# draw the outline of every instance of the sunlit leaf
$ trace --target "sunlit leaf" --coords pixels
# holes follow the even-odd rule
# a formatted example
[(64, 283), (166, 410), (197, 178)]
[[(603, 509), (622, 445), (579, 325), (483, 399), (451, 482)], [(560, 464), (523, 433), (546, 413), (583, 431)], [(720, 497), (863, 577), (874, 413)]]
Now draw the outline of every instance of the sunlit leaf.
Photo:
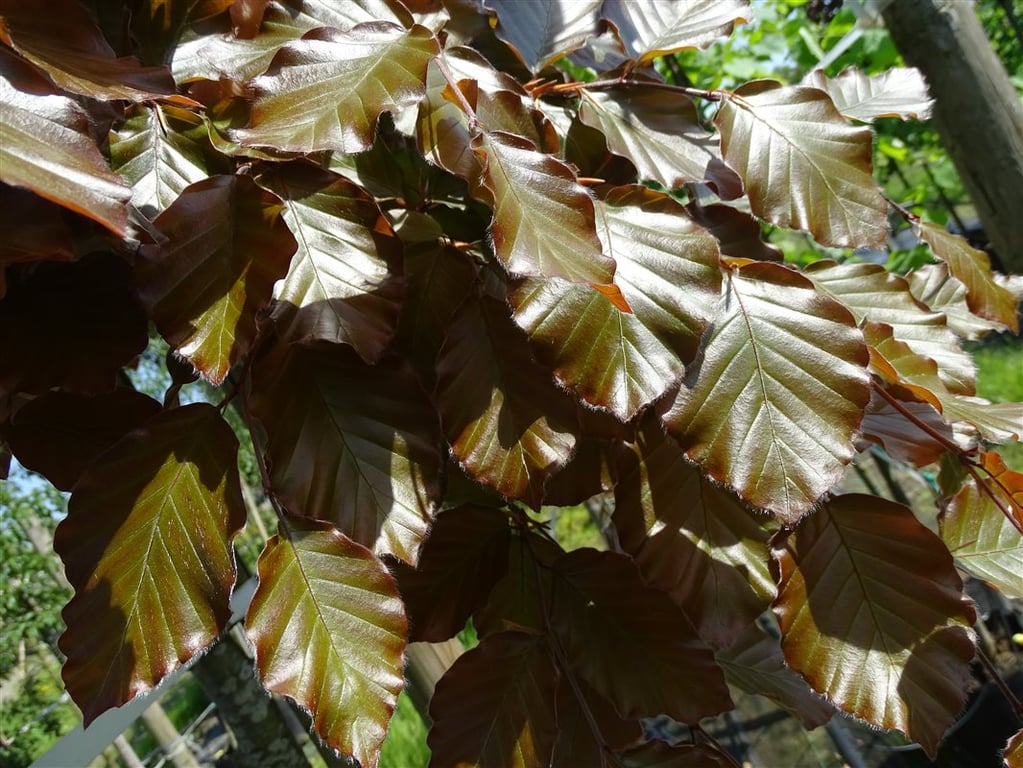
[(498, 20), (496, 31), (498, 36), (513, 47), (530, 70), (535, 74), (563, 56), (585, 44), (586, 40), (597, 32), (598, 12), (603, 0), (485, 0), (485, 7), (496, 11)]
[(642, 178), (656, 181), (670, 190), (691, 182), (708, 182), (723, 199), (735, 198), (742, 194), (742, 182), (733, 170), (723, 163), (716, 137), (702, 127), (693, 100), (682, 94), (636, 87), (631, 89), (582, 91), (579, 112), (582, 122), (603, 132), (611, 151), (632, 161)]
[(827, 95), (816, 88), (784, 87), (773, 81), (756, 81), (742, 86), (724, 100), (716, 116), (724, 158), (743, 178), (753, 213), (779, 226), (809, 230), (819, 242), (827, 246), (882, 247), (888, 232), (887, 203), (874, 182), (871, 170), (872, 132), (866, 127), (853, 128), (841, 117)]
[(660, 741), (652, 741), (620, 754), (622, 768), (731, 768), (735, 763), (728, 756), (712, 746), (705, 744), (672, 746)]
[(437, 363), (436, 399), (446, 435), (455, 456), (473, 477), (510, 498), (522, 499), (536, 508), (541, 502), (545, 480), (565, 464), (572, 455), (576, 443), (574, 411), (571, 401), (554, 386), (549, 374), (532, 359), (526, 336), (513, 324), (504, 305), (490, 298), (469, 298), (454, 317)]
[(168, 239), (165, 243), (143, 246), (136, 261), (136, 280), (141, 297), (162, 336), (213, 384), (221, 384), (232, 365), (246, 354), (256, 334), (256, 313), (269, 303), (274, 282), (285, 275), (297, 244), (281, 215), (281, 200), (256, 186), (249, 176), (220, 175), (192, 184), (153, 223)]
[(77, 592), (62, 613), (67, 628), (59, 643), (67, 658), (63, 668), (64, 682), (89, 723), (102, 712), (156, 686), (167, 674), (213, 642), (230, 617), (229, 600), (236, 573), (231, 540), (246, 520), (237, 467), (237, 439), (212, 405), (195, 404), (161, 413), (117, 443), (87, 470), (75, 487), (66, 518), (57, 529), (54, 546), (64, 562), (67, 577)]
[(289, 342), (317, 340), (351, 344), (368, 363), (378, 361), (396, 331), (403, 290), (401, 271), (401, 245), (369, 194), (338, 175), (301, 164), (275, 168), (260, 177), (258, 182), (284, 200), (284, 218), (299, 244), (285, 280), (277, 286), (272, 316), (283, 339)]
[(543, 640), (525, 633), (503, 632), (484, 638), (478, 646), (459, 657), (438, 683), (430, 705), (430, 713), (433, 723), (427, 742), (432, 754), (430, 765), (436, 768), (541, 768), (549, 764), (557, 733), (555, 706), (557, 674)]
[(417, 26), (408, 31), (393, 23), (373, 22), (359, 25), (346, 32), (330, 27), (310, 31), (302, 39), (287, 44), (276, 54), (267, 72), (253, 81), (254, 93), (250, 128), (237, 132), (242, 144), (252, 146), (269, 146), (288, 151), (301, 152), (328, 150), (350, 153), (365, 151), (372, 146), (377, 119), (382, 112), (393, 111), (416, 104), (424, 94), (427, 63), (437, 52), (437, 41), (427, 29)]
[(379, 554), (387, 553), (414, 563), (439, 493), (438, 481), (440, 460), (437, 416), (411, 372), (392, 358), (369, 367), (348, 347), (334, 345), (298, 346), (279, 345), (255, 363), (252, 407), (267, 431), (272, 487), (291, 512), (331, 522), (345, 535)]
[(514, 135), (499, 131), (482, 135), (473, 143), (485, 164), (484, 180), (494, 212), (491, 234), (497, 255), (513, 274), (564, 278), (571, 281), (602, 284), (611, 284), (614, 268), (614, 261), (602, 253), (596, 230), (593, 200), (568, 166), (551, 156), (537, 151), (530, 142)]
[(722, 648), (731, 644), (740, 631), (765, 610), (776, 592), (768, 567), (768, 535), (748, 509), (733, 494), (711, 483), (693, 466), (685, 460), (677, 444), (663, 432), (656, 420), (646, 419), (633, 446), (623, 445), (616, 452), (615, 523), (622, 549), (633, 557), (648, 584), (666, 592), (692, 622), (701, 638), (713, 646)]
[(415, 568), (403, 563), (397, 563), (391, 567), (407, 610), (410, 627), (410, 641), (441, 642), (455, 636), (464, 627), (469, 616), (482, 605), (494, 584), (504, 573), (507, 564), (510, 529), (507, 515), (495, 509), (466, 505), (438, 513), (424, 545), (420, 559)]
[(52, 0), (44, 4), (31, 0), (4, 0), (0, 5), (0, 39), (47, 73), (56, 85), (70, 92), (97, 99), (143, 101), (175, 93), (175, 84), (167, 67), (142, 67), (134, 57), (118, 58), (84, 6), (75, 0)]
[(752, 20), (752, 9), (748, 0), (631, 0), (627, 2), (607, 2), (603, 9), (603, 16), (612, 22), (629, 55), (645, 63), (660, 56), (687, 48), (705, 48), (718, 39), (729, 35), (735, 22)]
[(270, 539), (258, 561), (259, 583), (246, 616), (246, 632), (255, 650), (255, 663), (266, 689), (291, 698), (310, 713), (314, 728), (327, 743), (344, 754), (353, 756), (366, 768), (375, 768), (387, 726), (402, 688), (406, 626), (403, 607), (392, 577), (370, 551), (345, 537), (327, 523), (288, 516), (280, 534)]
[(1006, 325), (1014, 332), (1019, 330), (1017, 318), (1017, 300), (1010, 291), (996, 282), (990, 268), (990, 260), (986, 253), (972, 247), (963, 237), (949, 232), (933, 222), (919, 221), (916, 225), (917, 233), (928, 245), (935, 256), (947, 264), (950, 274), (963, 283), (966, 289), (966, 301), (971, 311), (984, 318)]
[(780, 265), (756, 262), (730, 272), (723, 297), (702, 357), (689, 369), (684, 383), (664, 420), (669, 432), (678, 440), (689, 457), (715, 479), (736, 489), (749, 504), (772, 510), (784, 523), (793, 524), (836, 482), (853, 455), (852, 439), (868, 402), (867, 350), (848, 310), (815, 290), (807, 279)]
[(112, 172), (89, 134), (89, 121), (81, 107), (72, 99), (62, 95), (40, 75), (10, 53), (0, 49), (0, 181), (32, 190), (44, 198), (96, 220), (122, 237), (127, 233), (127, 203), (132, 193), (120, 177)]
[(552, 604), (559, 606), (550, 619), (573, 670), (613, 704), (621, 716), (630, 718), (663, 714), (689, 724), (732, 707), (721, 669), (716, 664), (710, 651), (698, 638), (691, 624), (663, 592), (647, 586), (632, 559), (622, 554), (583, 548), (568, 553), (554, 562)]
[(777, 539), (774, 551), (780, 593), (774, 607), (780, 621), (786, 662), (801, 673), (814, 689), (829, 696), (839, 707), (884, 729), (899, 729), (933, 755), (942, 736), (961, 711), (972, 676), (968, 667), (975, 651), (971, 629), (974, 614), (948, 552), (941, 540), (918, 522), (909, 509), (875, 496), (839, 495), (828, 501), (814, 514), (806, 517), (792, 535)]
[(804, 78), (803, 85), (819, 88), (827, 92), (838, 110), (846, 117), (870, 123), (881, 117), (915, 118), (925, 120), (929, 118), (933, 101), (929, 95), (926, 83), (920, 71), (911, 67), (896, 67), (870, 76), (851, 67), (833, 78), (828, 78), (820, 68), (813, 71)]
[(1023, 728), (1014, 734), (1007, 742), (1004, 750), (1003, 759), (1006, 768), (1021, 768), (1023, 765)]
[(949, 328), (962, 337), (972, 340), (978, 339), (990, 332), (1004, 330), (1008, 327), (1002, 323), (984, 319), (970, 311), (966, 299), (966, 287), (962, 282), (951, 276), (947, 265), (943, 263), (930, 264), (915, 270), (907, 277), (913, 296), (932, 310), (945, 316)]
[(557, 380), (590, 403), (607, 409), (626, 422), (642, 408), (661, 396), (682, 376), (684, 365), (695, 357), (701, 337), (715, 310), (720, 286), (719, 255), (714, 239), (691, 221), (682, 207), (668, 196), (638, 187), (624, 187), (614, 190), (597, 208), (598, 231), (605, 251), (616, 259), (615, 281), (633, 312), (624, 314), (601, 293), (586, 285), (539, 279), (526, 280), (510, 297), (516, 323), (528, 332), (541, 361), (552, 366)]
[[(980, 453), (980, 481), (984, 494), (990, 498), (997, 499), (998, 505), (1012, 524), (1023, 534), (1023, 474), (1009, 469), (1000, 455), (993, 451), (985, 451)], [(1019, 416), (1023, 420), (1023, 413)]]

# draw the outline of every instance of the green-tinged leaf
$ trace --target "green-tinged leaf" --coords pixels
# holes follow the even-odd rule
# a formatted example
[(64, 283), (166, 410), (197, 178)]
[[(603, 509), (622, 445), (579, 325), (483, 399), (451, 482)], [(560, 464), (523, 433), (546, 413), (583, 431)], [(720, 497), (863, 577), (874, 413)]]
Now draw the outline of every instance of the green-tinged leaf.
[[(155, 104), (151, 106), (136, 105), (127, 112), (126, 118), (110, 136), (111, 167), (132, 187), (132, 204), (151, 218), (168, 208), (187, 187), (208, 177), (215, 167), (204, 153), (210, 142), (201, 117), (189, 111)], [(227, 170), (227, 165), (222, 163), (220, 170)]]
[(748, 509), (731, 493), (713, 484), (685, 459), (676, 442), (666, 436), (655, 419), (646, 419), (633, 446), (622, 444), (616, 453), (615, 524), (623, 551), (634, 557), (645, 582), (667, 593), (692, 622), (701, 638), (714, 647), (727, 647), (742, 630), (766, 609), (776, 592), (768, 567), (768, 535)]
[[(581, 766), (596, 768), (611, 768), (604, 746), (614, 750), (624, 749), (640, 742), (644, 734), (639, 721), (622, 719), (607, 699), (596, 692), (582, 680), (575, 680), (579, 691), (565, 680), (559, 685), (556, 704), (558, 735), (550, 768), (577, 768)], [(603, 743), (597, 742), (590, 720), (590, 715), (597, 726)]]
[(917, 233), (928, 245), (935, 256), (947, 264), (950, 274), (964, 284), (966, 291), (966, 299), (969, 309), (980, 317), (1004, 324), (1015, 333), (1019, 330), (1016, 297), (1006, 288), (996, 282), (991, 270), (989, 257), (983, 252), (972, 247), (963, 237), (949, 232), (933, 222), (919, 221), (916, 225)]
[(684, 373), (684, 365), (696, 355), (700, 339), (714, 313), (720, 290), (719, 255), (714, 237), (692, 223), (682, 206), (667, 196), (638, 186), (615, 188), (597, 208), (598, 231), (605, 251), (616, 259), (615, 281), (633, 312), (623, 313), (602, 293), (587, 285), (536, 279), (525, 280), (509, 298), (515, 309), (515, 322), (529, 334), (540, 361), (553, 367), (556, 379), (591, 404), (606, 408), (624, 422), (632, 418), (638, 411), (664, 394)]
[(827, 95), (816, 88), (784, 87), (773, 81), (758, 81), (742, 86), (724, 100), (716, 116), (724, 158), (742, 177), (754, 214), (780, 226), (808, 230), (821, 244), (836, 247), (882, 247), (888, 234), (887, 203), (874, 182), (871, 169), (872, 133), (869, 128), (848, 126)]
[(439, 494), (440, 442), (437, 416), (411, 371), (391, 358), (369, 367), (349, 347), (333, 345), (293, 346), (279, 344), (254, 364), (252, 407), (267, 431), (272, 486), (286, 506), (294, 513), (332, 522), (343, 534), (381, 555), (387, 553), (414, 564)]
[(5, 234), (0, 246), (0, 300), (4, 297), (6, 290), (6, 268), (14, 263), (37, 261), (72, 261), (76, 257), (71, 229), (63, 214), (64, 209), (28, 190), (0, 183), (0, 231)]
[(550, 155), (540, 152), (528, 141), (515, 135), (498, 131), (484, 134), (474, 141), (474, 147), (484, 162), (485, 170), (483, 180), (494, 211), (491, 233), (496, 254), (513, 274), (563, 278), (572, 281), (610, 285), (614, 271), (614, 261), (602, 253), (596, 230), (593, 200), (568, 166)]
[(0, 434), (9, 444), (14, 454), (22, 465), (45, 476), (54, 486), (64, 491), (70, 491), (90, 462), (127, 433), (160, 411), (160, 402), (131, 389), (118, 389), (111, 392), (93, 396), (51, 390), (21, 407), (7, 425), (0, 424)]
[(387, 727), (402, 687), (407, 624), (395, 583), (383, 565), (369, 550), (345, 537), (327, 523), (289, 516), (280, 534), (269, 539), (258, 563), (259, 583), (246, 616), (246, 632), (254, 648), (256, 667), (267, 690), (292, 698), (310, 713), (314, 728), (330, 746), (357, 759), (364, 768), (375, 768)]
[(8, 291), (0, 306), (0, 387), (10, 392), (40, 392), (55, 387), (82, 393), (107, 392), (114, 389), (118, 370), (142, 352), (148, 344), (148, 329), (145, 314), (132, 288), (130, 267), (119, 257), (108, 253), (95, 253), (73, 263), (39, 263), (24, 271), (16, 267), (8, 271)]
[[(886, 453), (895, 459), (917, 467), (923, 467), (938, 461), (955, 437), (952, 428), (942, 420), (941, 414), (931, 405), (925, 402), (900, 402), (901, 411), (885, 399), (874, 393), (860, 428), (863, 437), (884, 447)], [(927, 426), (927, 432), (919, 426), (918, 422)], [(935, 435), (941, 436), (944, 440), (937, 439)], [(902, 410), (909, 412), (908, 417)]]
[(947, 265), (941, 263), (927, 265), (912, 272), (907, 278), (914, 297), (932, 310), (945, 316), (948, 326), (957, 334), (967, 339), (976, 340), (993, 331), (1000, 331), (1008, 329), (1003, 323), (987, 320), (976, 315), (970, 311), (966, 299), (966, 287), (962, 282), (951, 276)]
[(498, 37), (511, 45), (530, 71), (535, 74), (565, 55), (583, 46), (588, 38), (596, 34), (601, 0), (485, 0), (485, 7), (497, 12), (496, 32)]
[(62, 613), (67, 628), (59, 643), (67, 659), (63, 668), (63, 679), (88, 724), (102, 712), (156, 686), (167, 674), (216, 640), (230, 618), (229, 599), (236, 572), (231, 541), (246, 520), (237, 467), (237, 439), (212, 405), (195, 404), (161, 413), (117, 443), (92, 464), (75, 486), (66, 518), (58, 527), (54, 544), (76, 593)]
[(367, 151), (372, 146), (377, 119), (382, 112), (393, 111), (416, 104), (424, 95), (427, 64), (438, 51), (437, 41), (425, 27), (415, 26), (411, 31), (389, 22), (374, 22), (359, 25), (346, 32), (333, 28), (321, 28), (307, 33), (302, 39), (286, 44), (275, 56), (267, 72), (253, 81), (255, 95), (252, 105), (250, 128), (236, 132), (244, 146), (270, 146), (284, 151), (303, 152), (331, 150), (347, 153)]
[(750, 215), (727, 205), (719, 204), (703, 206), (695, 202), (686, 206), (686, 210), (695, 222), (709, 231), (717, 240), (722, 255), (740, 259), (779, 262), (783, 260), (783, 254), (780, 248), (766, 242), (762, 237), (760, 222)]
[(169, 239), (163, 243), (143, 246), (136, 261), (136, 282), (143, 301), (163, 337), (213, 384), (221, 384), (233, 364), (246, 354), (256, 334), (256, 314), (269, 303), (274, 282), (285, 275), (297, 244), (281, 215), (283, 205), (277, 197), (257, 187), (249, 176), (220, 175), (190, 185), (153, 223)]
[(396, 331), (403, 292), (401, 273), (402, 247), (388, 224), (384, 220), (372, 196), (337, 174), (297, 164), (272, 168), (258, 179), (260, 184), (284, 200), (284, 218), (299, 244), (285, 280), (275, 290), (276, 303), (271, 314), (282, 338), (289, 343), (319, 340), (350, 344), (370, 364), (379, 360)]
[(724, 678), (708, 647), (699, 640), (691, 624), (663, 592), (647, 586), (632, 559), (622, 554), (583, 548), (572, 551), (553, 562), (553, 595), (549, 604), (558, 606), (549, 619), (575, 672), (612, 703), (621, 716), (631, 718), (664, 714), (683, 722), (696, 723), (701, 718), (733, 708)]
[(749, 504), (772, 510), (781, 521), (791, 526), (837, 481), (853, 455), (852, 440), (869, 399), (866, 345), (847, 309), (816, 291), (807, 279), (779, 264), (753, 263), (729, 273), (723, 297), (702, 357), (687, 372), (686, 380), (664, 418), (666, 426), (692, 460), (696, 461), (711, 477), (736, 489)]
[(787, 663), (801, 673), (815, 690), (825, 694), (841, 708), (881, 728), (900, 730), (933, 756), (944, 733), (962, 709), (971, 679), (969, 664), (975, 651), (971, 628), (975, 613), (962, 593), (962, 584), (947, 549), (940, 539), (919, 523), (908, 508), (873, 496), (845, 495), (831, 498), (816, 513), (807, 517), (791, 535), (777, 538), (773, 552), (780, 590), (774, 608), (781, 624), (783, 649)]
[(959, 396), (952, 396), (942, 400), (944, 416), (948, 422), (965, 421), (976, 426), (983, 438), (994, 443), (1004, 443), (1011, 440), (1023, 440), (1023, 406), (1019, 403), (992, 403), (982, 398)]
[(524, 500), (533, 507), (539, 507), (546, 479), (567, 463), (577, 444), (573, 402), (555, 386), (549, 374), (532, 359), (527, 338), (510, 320), (506, 306), (494, 299), (469, 297), (454, 317), (437, 362), (436, 400), (446, 436), (457, 459), (474, 478), (507, 497)]
[(1023, 768), (1023, 728), (1014, 734), (1007, 742), (1004, 750), (1003, 761), (1005, 768)]
[(914, 352), (932, 359), (937, 365), (942, 380), (952, 393), (973, 395), (974, 391), (975, 368), (971, 357), (963, 349), (945, 317), (939, 312), (929, 311), (915, 299), (906, 280), (900, 276), (889, 273), (883, 266), (874, 264), (838, 264), (828, 261), (820, 261), (807, 268), (806, 274), (819, 288), (840, 301), (852, 312), (858, 322), (866, 320), (891, 326), (894, 338), (907, 344)]
[(804, 78), (802, 85), (818, 88), (828, 93), (837, 109), (846, 117), (870, 123), (881, 117), (915, 118), (925, 120), (929, 118), (933, 101), (929, 95), (926, 82), (917, 68), (896, 67), (870, 76), (850, 67), (834, 78), (827, 77), (822, 70), (814, 70)]
[[(957, 563), (971, 574), (993, 585), (1009, 597), (1023, 598), (1023, 538), (999, 504), (1008, 506), (1009, 498), (1006, 493), (998, 493), (989, 481), (984, 491), (975, 480), (970, 479), (948, 504), (939, 518), (941, 536)], [(998, 500), (997, 505), (992, 496), (992, 492)]]
[(89, 134), (89, 121), (84, 111), (75, 101), (63, 95), (24, 62), (5, 50), (0, 50), (0, 181), (29, 189), (49, 200), (98, 221), (120, 237), (127, 234), (127, 203), (132, 193), (120, 177), (112, 172)]
[(610, 151), (628, 159), (635, 165), (641, 178), (654, 180), (666, 188), (673, 189), (691, 182), (707, 182), (723, 199), (732, 199), (742, 194), (742, 182), (733, 170), (723, 163), (716, 138), (701, 126), (695, 105), (690, 98), (681, 94), (637, 87), (607, 91), (581, 91), (579, 116), (583, 123), (601, 131), (605, 135)]
[(705, 744), (671, 746), (664, 742), (652, 741), (620, 754), (622, 768), (729, 768), (735, 764), (729, 756), (712, 746)]
[(732, 645), (715, 655), (724, 672), (729, 684), (747, 693), (763, 695), (787, 710), (800, 720), (805, 728), (814, 729), (828, 722), (836, 710), (822, 697), (814, 693), (802, 677), (786, 665), (781, 649), (779, 640), (763, 631), (756, 622), (750, 622)]
[(470, 615), (484, 603), (492, 587), (503, 576), (507, 566), (510, 535), (509, 520), (507, 514), (492, 508), (467, 505), (438, 513), (423, 547), (421, 555), (415, 568), (403, 563), (397, 563), (391, 567), (405, 605), (410, 625), (409, 641), (441, 642), (454, 636), (463, 629)]
[(175, 84), (167, 67), (142, 67), (134, 57), (118, 58), (84, 6), (76, 0), (52, 0), (44, 4), (30, 0), (1, 0), (0, 5), (0, 39), (47, 73), (57, 86), (72, 93), (103, 100), (144, 101), (175, 93)]
[(557, 733), (555, 702), (558, 676), (543, 640), (532, 635), (514, 632), (503, 632), (484, 638), (477, 647), (461, 655), (439, 681), (430, 704), (430, 715), (433, 721), (427, 743), (431, 751), (430, 768), (542, 768), (549, 765)]
[(735, 22), (752, 20), (752, 9), (748, 0), (631, 0), (627, 2), (606, 2), (601, 14), (612, 23), (629, 56), (646, 63), (657, 57), (688, 48), (705, 48), (715, 41), (730, 34)]

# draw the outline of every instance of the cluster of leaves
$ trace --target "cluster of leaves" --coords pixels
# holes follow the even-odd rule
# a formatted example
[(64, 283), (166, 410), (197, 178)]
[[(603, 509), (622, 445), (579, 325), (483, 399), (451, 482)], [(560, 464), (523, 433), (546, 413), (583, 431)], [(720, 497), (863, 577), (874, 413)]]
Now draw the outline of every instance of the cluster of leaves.
[[(1016, 326), (1017, 285), (993, 273), (983, 252), (884, 198), (871, 176), (872, 119), (921, 114), (927, 106), (918, 74), (908, 70), (706, 90), (666, 82), (652, 66), (662, 56), (713, 42), (753, 16), (745, 0), (346, 0), (128, 0), (124, 3), (0, 0), (0, 216), (5, 216), (0, 311), (0, 435), (19, 460), (73, 494), (55, 543), (76, 593), (64, 610), (64, 680), (87, 720), (153, 686), (222, 632), (236, 575), (232, 541), (245, 520), (234, 435), (223, 410), (236, 406), (254, 443), (264, 488), (280, 524), (261, 556), (246, 628), (265, 687), (296, 699), (331, 746), (373, 767), (401, 686), (406, 643), (451, 638), (471, 618), (482, 640), (440, 679), (431, 707), (434, 765), (727, 765), (697, 723), (732, 706), (728, 685), (774, 697), (813, 728), (838, 708), (883, 728), (899, 729), (932, 753), (965, 702), (975, 645), (957, 566), (1020, 596), (1023, 481), (990, 446), (1023, 436), (1020, 408), (975, 398), (973, 365), (960, 340)], [(761, 239), (761, 223), (804, 230), (825, 246), (883, 248), (892, 215), (916, 228), (936, 261), (903, 278), (872, 264), (823, 262), (799, 271)], [(891, 500), (838, 492), (847, 465), (869, 444), (917, 467), (942, 462), (940, 536)], [(527, 511), (598, 496), (614, 497), (609, 551), (561, 549)], [(172, 349), (163, 403), (127, 387), (123, 369), (146, 348), (150, 322)], [(641, 743), (640, 718), (664, 714), (692, 726), (692, 744)], [(198, 376), (223, 390), (222, 404), (180, 404), (179, 391)], [(778, 638), (758, 630), (755, 620), (767, 611), (778, 617)], [(713, 105), (713, 125), (705, 124), (695, 100)]]

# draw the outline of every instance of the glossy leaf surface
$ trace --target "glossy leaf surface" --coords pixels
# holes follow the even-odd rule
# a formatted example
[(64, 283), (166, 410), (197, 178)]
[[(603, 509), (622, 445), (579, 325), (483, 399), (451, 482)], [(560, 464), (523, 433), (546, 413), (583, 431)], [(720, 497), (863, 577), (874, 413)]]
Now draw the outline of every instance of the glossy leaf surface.
[(692, 47), (706, 47), (716, 40), (729, 34), (735, 21), (749, 21), (752, 17), (752, 10), (747, 0), (635, 0), (631, 2), (606, 2), (603, 11), (603, 16), (612, 22), (629, 55), (645, 63), (661, 55)]
[(920, 71), (911, 67), (897, 67), (873, 75), (869, 75), (850, 67), (836, 77), (830, 79), (820, 69), (812, 71), (803, 81), (804, 85), (818, 88), (827, 92), (838, 110), (846, 117), (870, 123), (881, 117), (915, 118), (925, 120), (929, 118), (933, 101), (929, 96), (927, 85)]
[(497, 12), (498, 22), (496, 30), (499, 37), (512, 45), (528, 68), (535, 73), (570, 52), (582, 46), (589, 37), (597, 32), (598, 12), (603, 0), (502, 0), (486, 0), (485, 6)]
[(369, 768), (377, 766), (379, 749), (402, 687), (406, 626), (403, 607), (392, 578), (370, 551), (342, 535), (327, 523), (289, 516), (286, 532), (270, 538), (258, 562), (259, 583), (246, 616), (246, 632), (255, 649), (256, 667), (267, 690), (290, 697), (310, 713), (315, 728), (329, 745)]

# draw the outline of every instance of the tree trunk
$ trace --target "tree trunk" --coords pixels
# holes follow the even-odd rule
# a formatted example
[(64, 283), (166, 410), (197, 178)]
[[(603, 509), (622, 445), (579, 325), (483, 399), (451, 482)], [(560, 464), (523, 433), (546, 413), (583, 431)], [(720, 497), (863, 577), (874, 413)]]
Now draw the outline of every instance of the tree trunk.
[(992, 49), (977, 18), (972, 3), (961, 0), (896, 0), (883, 9), (883, 16), (894, 41), (905, 60), (923, 71), (935, 101), (933, 120), (975, 206), (1002, 269), (1023, 274), (1023, 108), (1002, 64)]

